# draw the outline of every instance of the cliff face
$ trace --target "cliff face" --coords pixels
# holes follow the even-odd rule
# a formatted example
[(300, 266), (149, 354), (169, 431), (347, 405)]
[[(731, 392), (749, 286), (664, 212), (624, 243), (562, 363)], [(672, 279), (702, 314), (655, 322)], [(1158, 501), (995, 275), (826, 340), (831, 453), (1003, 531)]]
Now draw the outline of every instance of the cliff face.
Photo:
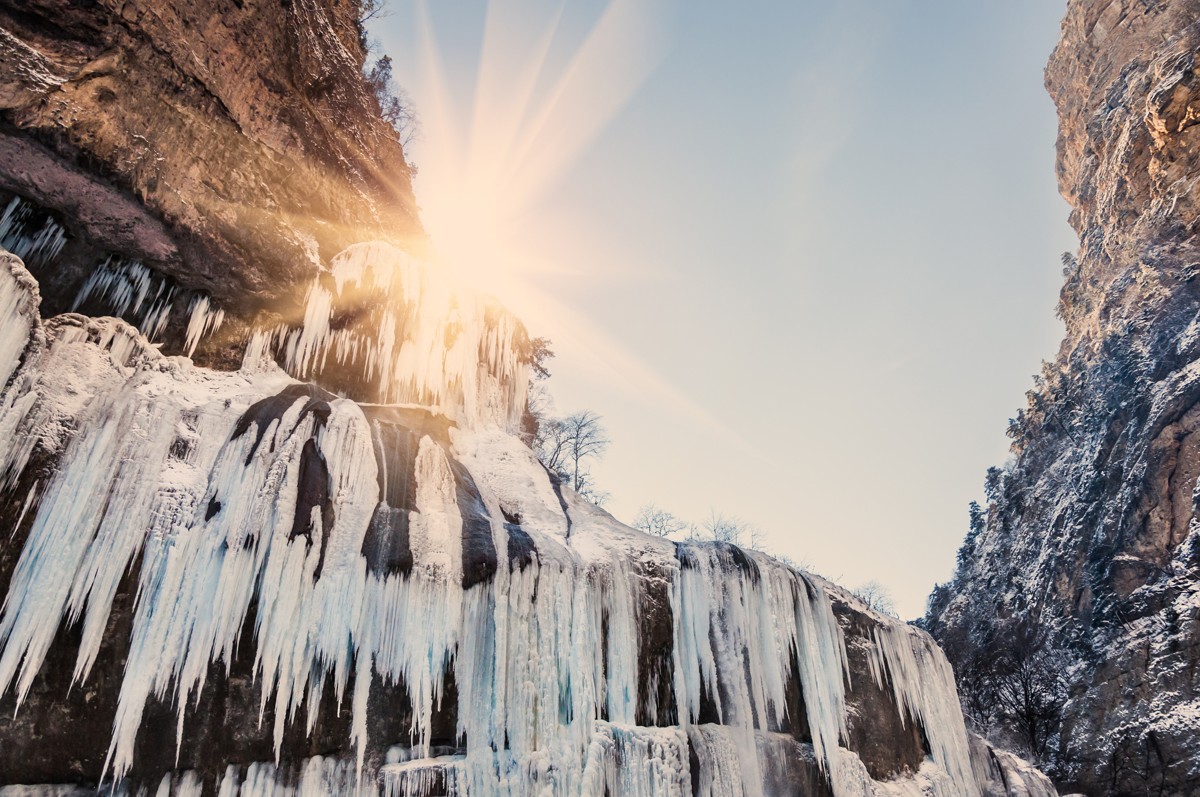
[(1200, 247), (1197, 236), (1200, 171), (1200, 4), (1192, 0), (1071, 0), (1045, 78), (1059, 112), (1058, 177), (1082, 245), (1076, 260), (1068, 257), (1059, 310), (1067, 328), (1060, 352), (1036, 380), (1027, 406), (1010, 424), (1014, 458), (1005, 469), (988, 474), (988, 508), (963, 546), (955, 582), (934, 592), (928, 622), (968, 681), (991, 651), (1020, 637), (1064, 676), (1046, 691), (1061, 690), (1062, 714), (1042, 724), (1052, 735), (1042, 752), (1064, 782), (1092, 794), (1195, 794), (1200, 788), (1200, 530), (1197, 514), (1200, 486)]
[[(407, 243), (420, 235), (407, 166), (395, 131), (380, 118), (377, 101), (361, 77), (364, 53), (356, 0), (264, 2), (206, 0), (202, 2), (33, 0), (0, 3), (0, 208), (19, 198), (0, 225), (4, 246), (17, 252), (22, 237), (58, 244), (20, 253), (41, 284), (44, 308), (49, 314), (76, 308), (120, 315), (166, 343), (168, 352), (182, 350), (192, 309), (204, 301), (209, 312), (223, 311), (228, 334), (205, 343), (200, 353), (217, 362), (236, 363), (224, 346), (252, 321), (293, 314), (303, 286), (327, 260), (354, 241), (378, 239)], [(156, 289), (172, 290), (173, 304), (165, 319), (145, 317), (149, 305), (121, 308), (96, 288), (79, 301), (86, 280), (105, 261), (119, 268), (136, 261)]]

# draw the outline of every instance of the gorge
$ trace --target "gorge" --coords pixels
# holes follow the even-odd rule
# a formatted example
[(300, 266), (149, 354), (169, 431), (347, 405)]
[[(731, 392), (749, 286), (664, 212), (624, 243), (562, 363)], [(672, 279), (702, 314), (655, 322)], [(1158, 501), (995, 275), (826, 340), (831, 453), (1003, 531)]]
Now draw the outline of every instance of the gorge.
[[(1071, 700), (1050, 758), (1063, 782), (1090, 794), (1167, 782), (1181, 794), (1195, 784), (1195, 546), (1192, 532), (1191, 375), (1197, 302), (1193, 295), (1195, 2), (1073, 1), (1048, 76), (1062, 119), (1059, 172), (1085, 246), (1062, 295), (1069, 340), (1014, 431), (1018, 457), (997, 483), (986, 526), (972, 541), (952, 590), (934, 596), (926, 631), (873, 611), (844, 589), (757, 552), (718, 542), (674, 542), (637, 533), (558, 483), (519, 437), (532, 357), (530, 333), (502, 305), (450, 281), (429, 257), (402, 144), (364, 78), (366, 42), (358, 0), (35, 0), (0, 3), (0, 471), (0, 795), (319, 795), (832, 795), (1057, 795), (1045, 774), (967, 730), (950, 662), (962, 669), (987, 630), (1022, 617), (1047, 627), (1070, 659)], [(1150, 770), (1104, 770), (1122, 733)]]

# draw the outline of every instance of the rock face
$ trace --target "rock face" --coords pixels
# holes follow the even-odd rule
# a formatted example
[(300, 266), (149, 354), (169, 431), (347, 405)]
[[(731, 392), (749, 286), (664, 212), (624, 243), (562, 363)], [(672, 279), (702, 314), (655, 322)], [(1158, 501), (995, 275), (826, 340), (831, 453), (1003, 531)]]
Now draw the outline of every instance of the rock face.
[(1009, 466), (988, 474), (989, 505), (964, 545), (954, 583), (934, 593), (928, 623), (964, 676), (987, 655), (988, 648), (1021, 634), (1049, 653), (1063, 679), (1065, 706), (1043, 753), (1062, 783), (1088, 794), (1194, 794), (1200, 792), (1200, 534), (1197, 513), (1200, 467), (1200, 242), (1197, 238), (1200, 172), (1200, 4), (1192, 0), (1069, 0), (1061, 38), (1046, 71), (1047, 86), (1059, 110), (1058, 177), (1082, 245), (1077, 258), (1067, 258), (1059, 311), (1067, 330), (1056, 361), (1045, 364), (1025, 408), (1010, 425), (1014, 456)]
[[(395, 131), (379, 117), (379, 104), (361, 76), (365, 53), (355, 0), (201, 0), (104, 0), (80, 3), (63, 0), (0, 1), (0, 208), (18, 196), (29, 205), (25, 233), (32, 237), (48, 223), (59, 226), (63, 240), (56, 257), (23, 258), (41, 284), (45, 308), (50, 314), (73, 309), (86, 278), (104, 261), (137, 262), (174, 293), (174, 308), (158, 336), (174, 351), (182, 350), (190, 308), (201, 299), (222, 310), (234, 338), (254, 319), (293, 313), (302, 287), (327, 260), (355, 241), (378, 239), (406, 243), (420, 236), (407, 166)], [(214, 361), (236, 366), (220, 338), (206, 344), (201, 353)], [(19, 235), (10, 218), (0, 224), (6, 248), (13, 249)], [(145, 319), (127, 308), (119, 314), (151, 333)], [(92, 311), (113, 313), (114, 306), (102, 306), (93, 294)]]

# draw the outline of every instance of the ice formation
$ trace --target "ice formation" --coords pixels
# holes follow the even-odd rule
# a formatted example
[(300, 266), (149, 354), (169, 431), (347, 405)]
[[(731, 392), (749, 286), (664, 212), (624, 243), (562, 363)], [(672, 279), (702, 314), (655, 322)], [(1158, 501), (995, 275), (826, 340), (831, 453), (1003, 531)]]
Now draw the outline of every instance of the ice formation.
[(0, 216), (0, 246), (30, 264), (39, 264), (51, 262), (58, 256), (66, 242), (65, 230), (54, 218), (39, 212), (35, 206), (15, 195), (9, 202)]
[[(525, 401), (520, 328), (487, 302), (455, 296), (395, 250), (375, 244), (351, 248), (310, 288), (304, 325), (272, 334), (293, 374), (319, 373), (331, 361), (363, 365), (383, 395), (409, 405), (362, 404), (297, 381), (262, 358), (268, 335), (240, 372), (214, 372), (159, 353), (138, 330), (117, 319), (36, 318), (35, 282), (11, 257), (0, 271), (0, 474), (7, 490), (25, 489), (20, 517), (3, 518), (1, 532), (23, 544), (0, 616), (0, 690), (24, 702), (64, 620), (80, 630), (72, 682), (88, 684), (125, 573), (137, 583), (131, 633), (105, 773), (118, 792), (199, 795), (199, 775), (174, 771), (155, 784), (135, 784), (138, 740), (149, 704), (173, 705), (179, 746), (217, 664), (229, 673), (240, 648), (252, 648), (260, 718), (270, 726), (277, 760), (230, 766), (215, 786), (221, 797), (324, 794), (687, 797), (769, 797), (790, 757), (807, 756), (838, 797), (878, 794), (978, 795), (952, 676), (928, 637), (882, 617), (871, 640), (874, 677), (925, 731), (930, 755), (918, 771), (878, 785), (846, 745), (849, 674), (845, 637), (831, 601), (836, 588), (757, 553), (721, 544), (679, 544), (638, 534), (558, 485), (507, 428)], [(349, 713), (347, 756), (285, 760), (284, 737), (296, 727), (311, 733), (330, 704)], [(93, 286), (131, 307), (148, 307), (163, 296), (129, 264)], [(403, 693), (401, 738), (377, 738), (373, 689)], [(365, 338), (362, 324), (338, 325), (347, 303), (362, 300), (363, 324), (378, 327), (378, 339)], [(27, 473), (33, 460), (54, 463), (44, 481)], [(194, 310), (199, 331), (213, 327), (207, 306)]]
[(967, 783), (973, 779), (966, 729), (957, 696), (953, 671), (945, 657), (928, 636), (902, 624), (881, 624), (873, 630), (875, 644), (870, 662), (873, 677), (880, 686), (890, 683), (898, 706), (906, 707), (910, 717), (921, 723), (934, 761), (952, 776), (956, 783)]
[(354, 245), (333, 259), (329, 271), (313, 281), (307, 292), (303, 320), (297, 325), (275, 330), (272, 343), (288, 372), (300, 379), (316, 378), (340, 368), (366, 384), (370, 399), (386, 403), (411, 403), (436, 408), (464, 425), (515, 424), (524, 410), (527, 379), (526, 364), (519, 350), (525, 334), (522, 325), (496, 302), (469, 291), (457, 290), (447, 277), (387, 243), (372, 242)]
[(130, 314), (137, 318), (137, 327), (150, 340), (158, 339), (166, 326), (172, 306), (175, 289), (165, 277), (157, 274), (139, 261), (110, 256), (92, 272), (79, 290), (72, 309), (78, 309), (89, 299), (94, 297), (104, 303), (113, 315), (122, 316)]
[[(112, 315), (132, 319), (140, 332), (152, 343), (163, 336), (179, 298), (173, 280), (138, 261), (121, 257), (110, 256), (92, 271), (80, 287), (71, 310), (78, 310), (91, 300)], [(224, 319), (224, 311), (214, 305), (209, 296), (195, 293), (188, 303), (185, 348), (186, 355), (191, 356), (203, 338), (220, 328)]]
[[(110, 254), (93, 267), (79, 287), (71, 306), (72, 312), (87, 307), (130, 320), (149, 341), (156, 342), (162, 339), (174, 312), (186, 301), (184, 352), (191, 357), (203, 338), (221, 328), (225, 313), (207, 294), (185, 292), (183, 297), (172, 278), (153, 269), (138, 260)], [(0, 250), (6, 250), (31, 267), (46, 268), (57, 260), (68, 240), (65, 230), (56, 218), (20, 196), (13, 196), (0, 214)], [(11, 334), (8, 329), (0, 334)]]
[(188, 356), (192, 355), (203, 338), (219, 329), (223, 323), (225, 314), (223, 309), (216, 307), (208, 296), (202, 295), (195, 295), (189, 304), (185, 351)]

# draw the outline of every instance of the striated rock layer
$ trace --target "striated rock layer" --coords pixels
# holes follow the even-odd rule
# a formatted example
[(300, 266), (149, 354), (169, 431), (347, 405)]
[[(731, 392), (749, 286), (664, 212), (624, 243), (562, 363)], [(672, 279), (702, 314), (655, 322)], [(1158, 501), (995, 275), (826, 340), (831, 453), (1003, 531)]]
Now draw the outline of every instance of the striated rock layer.
[(1024, 409), (1010, 425), (1014, 455), (1010, 465), (989, 475), (987, 520), (967, 538), (954, 583), (932, 598), (928, 625), (949, 648), (961, 675), (1016, 631), (1052, 652), (1056, 669), (1065, 676), (1065, 708), (1044, 753), (1063, 783), (1089, 794), (1200, 794), (1200, 535), (1196, 506), (1200, 489), (1200, 216), (1200, 77), (1200, 4), (1193, 0), (1069, 0), (1059, 44), (1046, 70), (1047, 86), (1059, 110), (1058, 177), (1082, 245), (1077, 258), (1068, 258), (1059, 308), (1067, 332), (1056, 360), (1045, 365)]
[[(361, 77), (365, 51), (356, 0), (288, 0), (284, 2), (141, 0), (5, 0), (0, 3), (0, 209), (0, 245), (21, 255), (40, 282), (48, 313), (73, 310), (85, 281), (101, 263), (137, 264), (174, 296), (174, 310), (154, 319), (162, 328), (148, 329), (144, 315), (118, 313), (177, 352), (183, 349), (189, 312), (202, 300), (225, 312), (228, 336), (215, 338), (201, 350), (206, 359), (236, 368), (236, 345), (244, 340), (245, 321), (268, 314), (293, 315), (305, 285), (330, 258), (355, 241), (378, 238), (402, 243), (420, 236), (407, 165), (395, 130), (380, 118), (378, 102)], [(32, 253), (17, 250), (39, 234), (59, 242)], [(113, 312), (97, 303), (92, 311)]]

